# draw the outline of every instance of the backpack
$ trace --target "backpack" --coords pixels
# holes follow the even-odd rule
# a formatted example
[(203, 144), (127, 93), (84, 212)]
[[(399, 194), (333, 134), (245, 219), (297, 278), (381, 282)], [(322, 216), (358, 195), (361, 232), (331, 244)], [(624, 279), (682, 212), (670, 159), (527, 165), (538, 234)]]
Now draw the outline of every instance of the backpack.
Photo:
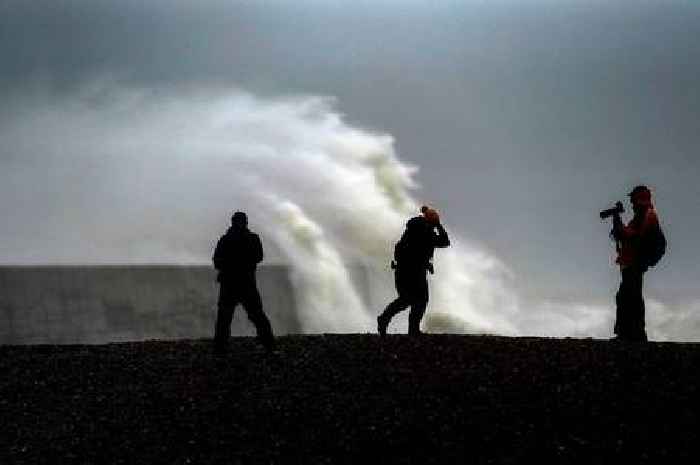
[(658, 226), (651, 229), (644, 237), (642, 244), (642, 251), (645, 264), (649, 267), (655, 267), (665, 254), (667, 246), (667, 241), (663, 232), (660, 226)]

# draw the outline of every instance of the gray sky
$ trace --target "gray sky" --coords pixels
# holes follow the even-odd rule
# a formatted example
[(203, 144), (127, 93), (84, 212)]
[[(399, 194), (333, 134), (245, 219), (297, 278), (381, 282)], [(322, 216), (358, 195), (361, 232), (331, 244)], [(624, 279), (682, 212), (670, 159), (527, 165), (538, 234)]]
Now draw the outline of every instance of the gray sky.
[[(663, 265), (649, 280), (650, 292), (666, 300), (700, 298), (696, 289), (700, 200), (698, 147), (700, 143), (700, 4), (693, 1), (480, 1), (446, 2), (352, 1), (236, 2), (134, 1), (0, 1), (0, 99), (19, 109), (38, 85), (47, 99), (69, 95), (91, 80), (107, 76), (129, 85), (145, 87), (232, 85), (260, 95), (308, 94), (336, 96), (338, 108), (351, 123), (393, 134), (401, 157), (421, 167), (417, 177), (422, 187), (417, 196), (438, 206), (453, 229), (487, 247), (515, 270), (527, 294), (608, 299), (617, 279), (609, 264), (610, 248), (606, 227), (597, 220), (597, 212), (621, 198), (634, 185), (644, 181), (656, 189), (658, 209), (671, 244)], [(11, 124), (14, 113), (5, 108), (0, 124)], [(12, 196), (7, 186), (0, 188), (3, 196)], [(13, 226), (14, 233), (23, 234), (22, 225)]]

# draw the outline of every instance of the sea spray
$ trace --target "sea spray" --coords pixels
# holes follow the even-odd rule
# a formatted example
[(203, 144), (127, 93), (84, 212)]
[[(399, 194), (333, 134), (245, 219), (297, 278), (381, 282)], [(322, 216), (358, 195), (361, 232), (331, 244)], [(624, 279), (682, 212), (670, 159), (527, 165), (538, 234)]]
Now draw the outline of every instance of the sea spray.
[(296, 289), (298, 316), (304, 325), (303, 330), (308, 333), (329, 332), (343, 332), (351, 328), (357, 331), (370, 331), (372, 320), (351, 281), (348, 271), (342, 258), (334, 246), (325, 238), (322, 228), (307, 217), (299, 206), (289, 201), (281, 201), (275, 205), (278, 215), (278, 227), (270, 232), (293, 266), (291, 278)]
[[(291, 267), (302, 328), (306, 332), (353, 332), (373, 330), (374, 317), (395, 294), (389, 261), (407, 219), (418, 213), (414, 167), (398, 159), (392, 136), (350, 126), (337, 111), (333, 99), (310, 96), (259, 98), (239, 90), (125, 89), (110, 85), (89, 87), (86, 91), (60, 100), (41, 94), (20, 111), (3, 109), (0, 131), (2, 157), (0, 211), (7, 220), (0, 225), (0, 262), (9, 263), (103, 264), (108, 263), (209, 263), (216, 236), (224, 231), (232, 209), (247, 210), (252, 228), (263, 234), (267, 262), (285, 262)], [(449, 214), (443, 215), (454, 246), (436, 252), (436, 275), (431, 276), (431, 302), (423, 325), (429, 330), (467, 332), (565, 334), (572, 329), (592, 329), (563, 308), (543, 314), (543, 326), (530, 325), (535, 309), (523, 312), (510, 285), (507, 268), (492, 256), (469, 243), (450, 228)], [(368, 269), (372, 286), (380, 287), (383, 298), (363, 303), (348, 271), (357, 262)], [(606, 333), (604, 310), (596, 309), (595, 329), (600, 335)]]

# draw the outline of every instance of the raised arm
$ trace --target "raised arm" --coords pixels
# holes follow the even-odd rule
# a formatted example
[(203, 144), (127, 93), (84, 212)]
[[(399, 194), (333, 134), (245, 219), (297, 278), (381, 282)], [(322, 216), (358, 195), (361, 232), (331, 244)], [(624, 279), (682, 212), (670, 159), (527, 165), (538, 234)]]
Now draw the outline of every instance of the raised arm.
[(440, 248), (448, 247), (450, 245), (450, 241), (447, 233), (441, 223), (436, 223), (435, 227), (438, 233), (434, 235), (434, 246)]

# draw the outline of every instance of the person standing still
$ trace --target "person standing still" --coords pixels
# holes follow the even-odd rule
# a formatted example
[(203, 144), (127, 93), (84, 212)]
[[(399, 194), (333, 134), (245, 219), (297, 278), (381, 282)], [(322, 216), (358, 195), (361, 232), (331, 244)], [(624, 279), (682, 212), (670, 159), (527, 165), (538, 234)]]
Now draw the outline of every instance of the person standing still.
[(248, 229), (247, 215), (243, 212), (237, 211), (232, 215), (231, 226), (223, 236), (218, 240), (213, 257), (214, 266), (218, 272), (217, 279), (220, 285), (214, 340), (215, 350), (220, 353), (226, 350), (230, 336), (230, 328), (235, 307), (240, 304), (244, 307), (250, 321), (256, 326), (258, 340), (269, 350), (274, 349), (274, 338), (270, 322), (263, 311), (261, 298), (257, 288), (256, 275), (257, 266), (263, 259), (263, 249), (259, 236)]
[(629, 194), (634, 214), (633, 218), (627, 225), (623, 224), (619, 212), (613, 213), (613, 226), (612, 235), (617, 242), (618, 256), (616, 262), (620, 265), (621, 281), (616, 297), (616, 318), (614, 330), (616, 340), (642, 342), (647, 341), (645, 322), (645, 303), (643, 297), (643, 278), (650, 266), (655, 266), (665, 252), (666, 240), (661, 229), (658, 216), (652, 202), (651, 192), (644, 184), (635, 187)]

